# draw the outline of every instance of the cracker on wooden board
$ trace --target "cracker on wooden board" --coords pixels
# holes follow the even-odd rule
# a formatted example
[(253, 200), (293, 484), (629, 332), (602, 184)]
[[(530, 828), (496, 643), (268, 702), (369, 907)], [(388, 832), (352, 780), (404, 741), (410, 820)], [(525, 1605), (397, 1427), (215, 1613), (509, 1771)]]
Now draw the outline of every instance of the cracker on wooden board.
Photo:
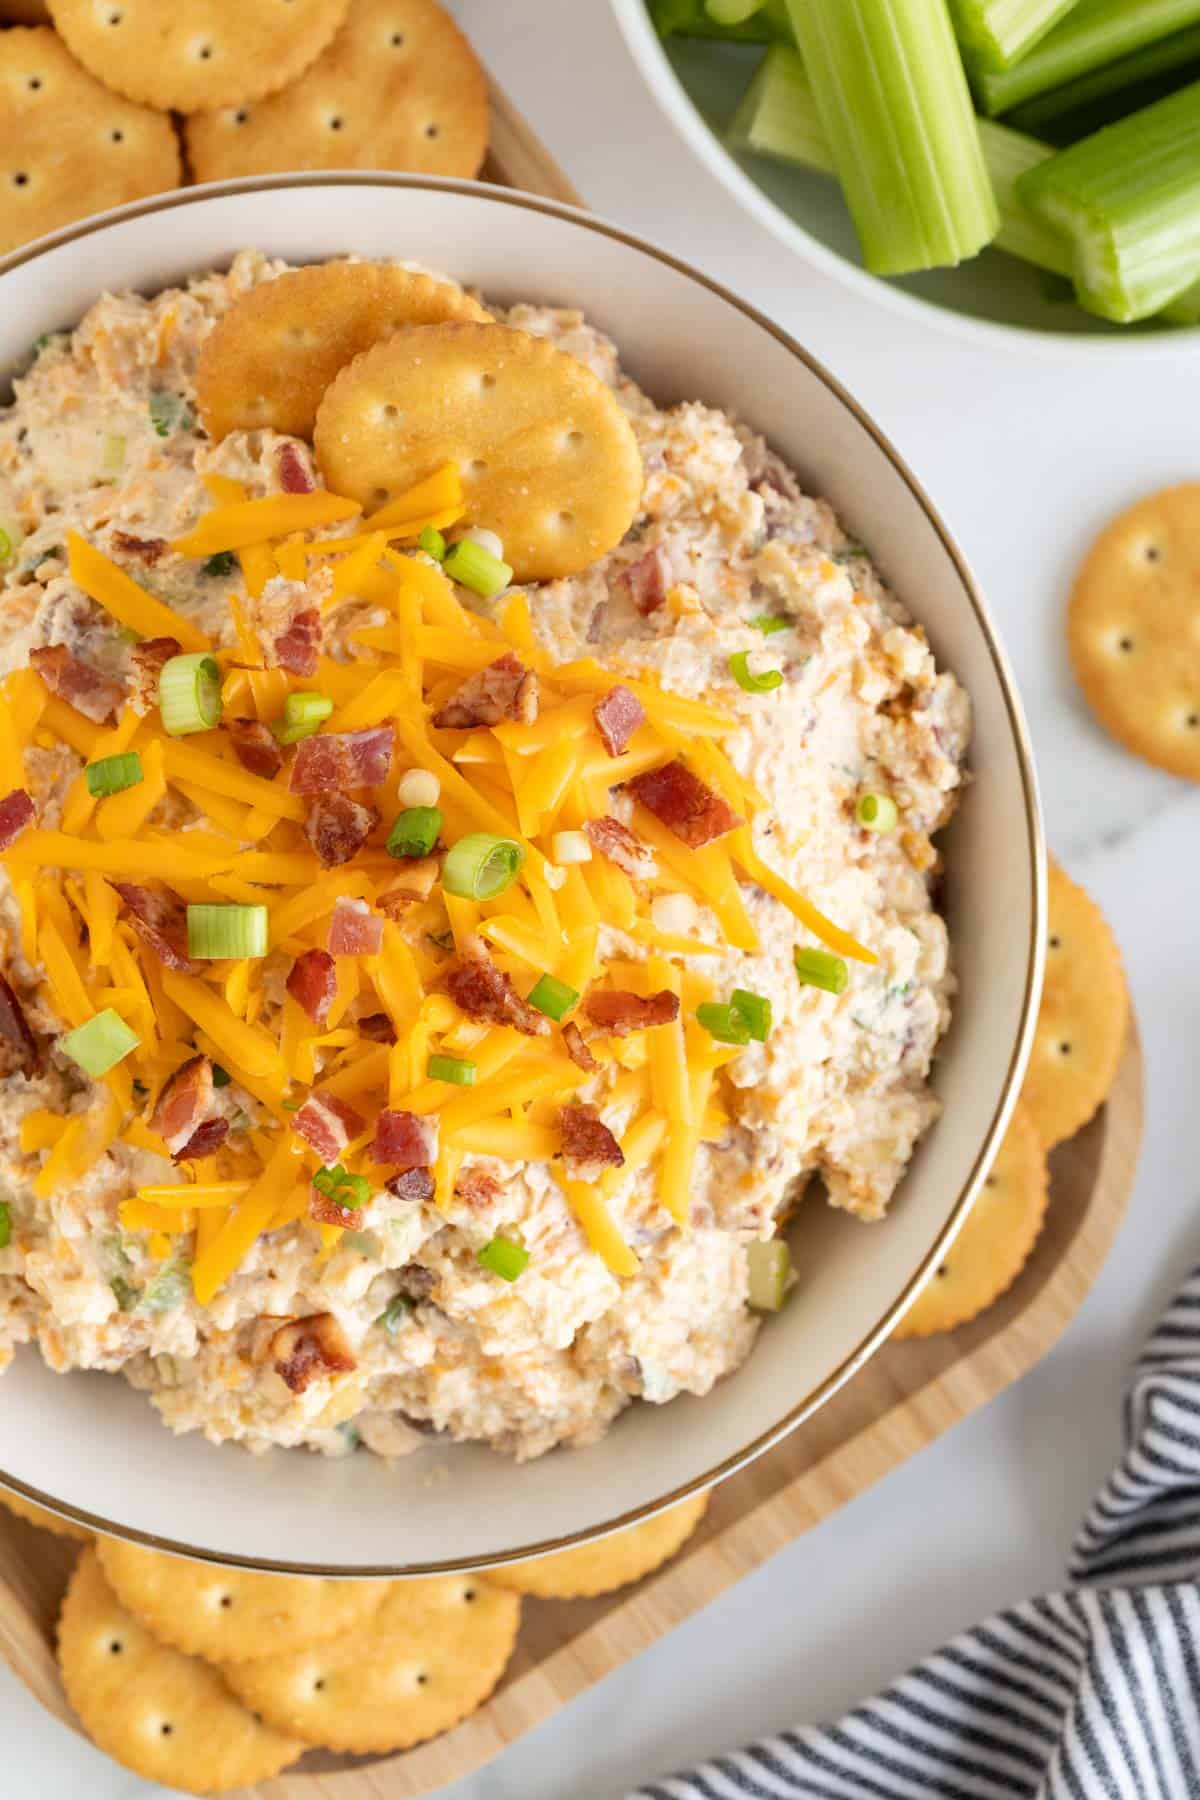
[(0, 254), (89, 214), (174, 187), (182, 176), (178, 144), (170, 118), (111, 93), (70, 55), (54, 31), (46, 27), (18, 27), (0, 33), (0, 188), (7, 200), (0, 219)]
[(624, 1586), (647, 1575), (677, 1553), (698, 1526), (706, 1511), (709, 1495), (704, 1491), (642, 1523), (588, 1544), (489, 1571), (488, 1578), (521, 1593), (551, 1599), (569, 1599), (599, 1595)]
[(243, 1703), (279, 1729), (329, 1749), (348, 1754), (382, 1753), (407, 1748), (445, 1731), (479, 1707), (497, 1685), (515, 1644), (520, 1618), (520, 1598), (477, 1575), (458, 1576), (393, 1582), (380, 1610), (355, 1630), (310, 1649), (238, 1663), (222, 1669), (226, 1680)]
[(488, 322), (488, 312), (461, 288), (431, 276), (386, 263), (338, 261), (293, 270), (251, 288), (234, 302), (204, 341), (196, 370), (198, 410), (209, 436), (218, 441), (233, 430), (270, 428), (310, 440), (320, 399), (340, 369), (373, 344), (408, 326), (455, 321)]
[(105, 86), (147, 106), (188, 112), (260, 98), (294, 81), (328, 45), (346, 16), (349, 0), (47, 0), (53, 21), (71, 53)]
[(1045, 1150), (1028, 1110), (1018, 1106), (969, 1216), (948, 1252), (892, 1335), (897, 1339), (930, 1336), (969, 1322), (1008, 1289), (1026, 1263), (1043, 1225), (1048, 1199), (1048, 1170)]
[(8, 1511), (32, 1525), (50, 1532), (57, 1536), (85, 1543), (91, 1542), (93, 1534), (86, 1528), (46, 1510), (16, 1493), (0, 1488), (0, 1502)]
[(262, 1655), (265, 1647), (291, 1651), (362, 1625), (381, 1604), (388, 1586), (386, 1582), (337, 1580), (262, 1574), (200, 1563), (113, 1538), (99, 1541), (99, 1555), (106, 1577), (124, 1605), (167, 1645), (225, 1663)]
[(203, 181), (286, 170), (334, 168), (407, 170), (463, 178), (477, 175), (487, 150), (488, 108), (486, 79), (470, 44), (436, 0), (351, 0), (349, 15), (334, 41), (298, 81), (254, 106), (240, 105), (231, 94), (215, 109), (188, 119), (185, 139), (195, 179)]
[(1195, 579), (1200, 560), (1200, 482), (1168, 488), (1147, 496), (1109, 523), (1089, 551), (1076, 578), (1068, 610), (1067, 629), (1070, 652), (1078, 683), (1101, 724), (1125, 747), (1155, 765), (1200, 782), (1200, 598)]
[(218, 1672), (206, 1662), (167, 1647), (123, 1607), (105, 1579), (96, 1548), (88, 1548), (76, 1566), (63, 1603), (58, 1632), (58, 1657), (65, 1691), (87, 1734), (110, 1757), (148, 1780), (192, 1794), (219, 1793), (271, 1778), (297, 1759), (307, 1746), (257, 1720), (229, 1691)]
[(578, 572), (614, 547), (629, 529), (640, 501), (644, 471), (631, 425), (611, 388), (582, 363), (542, 338), (493, 323), (434, 325), (403, 332), (364, 352), (341, 371), (321, 401), (313, 440), (326, 485), (374, 510), (450, 461), (459, 467), (468, 521), (496, 532), (518, 580), (550, 579)]
[(1105, 1099), (1114, 1081), (1128, 1028), (1129, 1003), (1118, 947), (1106, 920), (1091, 898), (1052, 861), (1048, 871), (1048, 915), (1045, 975), (1037, 1025), (1021, 1098), (1047, 1148), (1072, 1135), (1085, 1125)]

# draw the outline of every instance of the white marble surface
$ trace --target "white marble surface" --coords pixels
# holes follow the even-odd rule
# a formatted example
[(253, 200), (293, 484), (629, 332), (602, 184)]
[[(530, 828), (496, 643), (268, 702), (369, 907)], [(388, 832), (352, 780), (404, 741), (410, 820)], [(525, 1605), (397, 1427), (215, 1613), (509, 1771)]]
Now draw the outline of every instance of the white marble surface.
[[(1052, 1354), (1018, 1386), (810, 1534), (473, 1778), (444, 1791), (444, 1800), (614, 1800), (637, 1780), (771, 1727), (834, 1714), (978, 1615), (1059, 1579), (1072, 1530), (1117, 1447), (1120, 1376), (1150, 1317), (1200, 1247), (1200, 1176), (1190, 1134), (1200, 1008), (1196, 888), (1200, 887), (1200, 793), (1128, 758), (1094, 729), (1073, 690), (1062, 652), (1063, 587), (1087, 538), (1110, 513), (1147, 488), (1196, 475), (1200, 353), (1144, 365), (1114, 357), (1089, 366), (977, 347), (872, 308), (794, 261), (709, 181), (653, 110), (601, 0), (458, 0), (457, 10), (499, 77), (543, 133), (593, 207), (690, 259), (773, 313), (833, 368), (877, 417), (925, 480), (983, 581), (1015, 665), (1038, 749), (1051, 846), (1096, 895), (1119, 933), (1146, 1044), (1149, 1079), (1148, 1131), (1137, 1190), (1117, 1248), (1085, 1307)], [(5, 1800), (134, 1800), (160, 1793), (115, 1768), (44, 1716), (0, 1669), (0, 1733), (6, 1745)]]

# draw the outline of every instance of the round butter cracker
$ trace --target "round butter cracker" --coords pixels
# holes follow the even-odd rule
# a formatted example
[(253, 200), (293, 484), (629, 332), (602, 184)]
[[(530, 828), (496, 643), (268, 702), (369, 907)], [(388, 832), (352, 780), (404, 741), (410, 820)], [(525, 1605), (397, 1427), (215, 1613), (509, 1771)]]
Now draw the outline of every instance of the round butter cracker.
[(396, 169), (459, 177), (475, 177), (487, 152), (488, 106), (486, 78), (466, 38), (436, 0), (351, 0), (349, 13), (335, 40), (297, 82), (253, 106), (235, 104), (236, 95), (226, 95), (216, 109), (187, 120), (187, 154), (197, 180), (204, 181), (295, 169)]
[(311, 1649), (238, 1663), (223, 1670), (227, 1682), (244, 1704), (278, 1729), (345, 1755), (381, 1753), (407, 1748), (449, 1729), (479, 1707), (496, 1687), (515, 1645), (520, 1617), (520, 1598), (475, 1575), (395, 1581), (380, 1609), (358, 1629)]
[(15, 28), (0, 33), (0, 189), (7, 198), (0, 221), (0, 254), (90, 214), (172, 188), (181, 178), (180, 154), (173, 126), (166, 115), (129, 102), (100, 85), (67, 51), (56, 34), (47, 27)]
[(373, 344), (408, 326), (455, 321), (488, 321), (487, 311), (462, 289), (428, 275), (384, 263), (336, 261), (289, 271), (250, 289), (233, 303), (205, 340), (197, 365), (196, 386), (200, 417), (214, 442), (236, 429), (271, 429), (310, 440), (320, 399), (340, 369)]
[(50, 19), (49, 12), (44, 0), (0, 0), (0, 23), (9, 24), (33, 25), (48, 24)]
[(270, 1779), (299, 1758), (307, 1746), (257, 1720), (228, 1690), (217, 1671), (199, 1659), (166, 1647), (123, 1607), (104, 1578), (96, 1549), (84, 1550), (68, 1587), (59, 1621), (58, 1656), (65, 1691), (87, 1734), (105, 1753), (146, 1780), (191, 1794), (221, 1793)]
[(337, 1635), (365, 1622), (382, 1603), (388, 1583), (256, 1574), (175, 1557), (114, 1538), (99, 1540), (99, 1554), (106, 1578), (124, 1605), (165, 1643), (224, 1664), (261, 1655), (266, 1644), (283, 1651), (297, 1649)]
[(68, 1519), (59, 1516), (43, 1508), (14, 1492), (0, 1489), (0, 1502), (8, 1511), (30, 1524), (58, 1536), (84, 1543), (91, 1543), (93, 1535), (90, 1531)]
[(292, 83), (328, 45), (347, 14), (349, 0), (47, 0), (54, 23), (72, 54), (105, 86), (145, 105), (186, 113), (255, 99)]
[(580, 362), (540, 337), (492, 323), (436, 325), (406, 330), (366, 351), (341, 371), (321, 401), (313, 438), (326, 485), (374, 510), (450, 461), (459, 466), (468, 522), (497, 532), (518, 580), (544, 580), (574, 574), (611, 550), (629, 530), (641, 499), (643, 472), (634, 432), (612, 389)]
[(1025, 1264), (1042, 1229), (1048, 1200), (1048, 1171), (1045, 1151), (1030, 1113), (1019, 1105), (966, 1222), (944, 1258), (892, 1335), (897, 1339), (923, 1337), (953, 1329), (975, 1318), (1009, 1288)]
[(585, 1545), (488, 1571), (488, 1579), (525, 1594), (552, 1599), (571, 1599), (603, 1594), (640, 1579), (674, 1556), (697, 1528), (707, 1508), (709, 1496), (706, 1491), (639, 1524)]
[(1090, 1120), (1113, 1085), (1128, 1027), (1129, 1001), (1118, 949), (1107, 922), (1091, 898), (1051, 861), (1048, 873), (1048, 916), (1045, 976), (1037, 1025), (1021, 1098), (1047, 1148), (1074, 1134)]
[(1076, 577), (1067, 617), (1068, 644), (1077, 680), (1098, 721), (1125, 747), (1146, 760), (1188, 780), (1200, 780), (1200, 483), (1171, 487), (1148, 496), (1113, 520), (1092, 546)]

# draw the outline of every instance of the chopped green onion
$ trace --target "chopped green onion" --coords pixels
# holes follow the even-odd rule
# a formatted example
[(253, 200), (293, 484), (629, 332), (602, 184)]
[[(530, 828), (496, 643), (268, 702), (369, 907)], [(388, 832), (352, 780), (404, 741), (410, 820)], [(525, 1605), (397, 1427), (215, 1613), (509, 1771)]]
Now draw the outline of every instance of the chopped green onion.
[(285, 697), (283, 717), (270, 728), (278, 741), (284, 745), (290, 745), (316, 733), (320, 726), (334, 711), (334, 702), (329, 696), (315, 692), (292, 692)]
[(123, 1277), (118, 1275), (110, 1280), (109, 1285), (120, 1310), (124, 1312), (130, 1312), (136, 1308), (139, 1297), (139, 1290)]
[(156, 435), (165, 439), (172, 431), (190, 429), (194, 421), (183, 400), (179, 395), (159, 390), (150, 395), (148, 406), (149, 416)]
[(389, 854), (398, 858), (424, 858), (430, 854), (438, 840), (443, 824), (443, 813), (436, 807), (419, 806), (407, 808), (398, 815), (389, 832), (386, 847)]
[(973, 82), (984, 110), (991, 115), (1004, 114), (1025, 101), (1066, 84), (1200, 22), (1200, 0), (1081, 0), (1031, 51), (1012, 66), (1002, 70), (972, 69)]
[(769, 669), (757, 675), (751, 673), (749, 666), (749, 651), (740, 651), (730, 654), (728, 661), (730, 670), (739, 686), (747, 693), (756, 694), (772, 691), (781, 685), (783, 678), (780, 669)]
[(751, 1307), (757, 1311), (777, 1312), (782, 1307), (786, 1294), (791, 1268), (787, 1246), (783, 1239), (775, 1238), (770, 1240), (752, 1242), (747, 1249), (748, 1299)]
[(959, 41), (966, 55), (969, 67), (1004, 70), (1027, 54), (1040, 39), (1077, 4), (1079, 0), (950, 0), (950, 11)]
[(144, 781), (144, 772), (139, 754), (133, 750), (113, 755), (87, 765), (84, 772), (88, 793), (95, 798), (107, 797), (137, 785)]
[(389, 1337), (394, 1337), (400, 1325), (414, 1311), (414, 1303), (408, 1295), (398, 1294), (391, 1301), (374, 1322), (382, 1328)]
[(438, 1080), (461, 1086), (472, 1086), (476, 1081), (477, 1065), (471, 1061), (448, 1055), (433, 1054), (428, 1057), (427, 1066), (427, 1079)]
[(210, 960), (256, 958), (266, 956), (268, 947), (268, 910), (265, 904), (205, 904), (187, 905), (188, 954), (191, 958)]
[(967, 83), (944, 0), (790, 0), (792, 22), (842, 186), (861, 241), (866, 265), (875, 274), (897, 274), (955, 264), (979, 252), (995, 235), (1000, 221), (984, 162)]
[(224, 578), (233, 575), (237, 568), (237, 560), (233, 551), (222, 551), (210, 556), (202, 565), (202, 575), (211, 578)]
[(474, 900), (488, 900), (503, 892), (516, 880), (524, 860), (524, 851), (517, 841), (485, 833), (471, 833), (458, 840), (448, 852), (441, 872), (444, 891), (457, 896)]
[(895, 800), (887, 794), (867, 793), (858, 798), (855, 813), (858, 824), (867, 830), (882, 834), (891, 832), (898, 822), (899, 815)]
[(836, 995), (843, 993), (848, 983), (848, 971), (846, 962), (840, 957), (827, 951), (797, 947), (794, 951), (794, 964), (796, 972), (802, 984), (814, 986)]
[(159, 705), (164, 729), (169, 735), (179, 736), (211, 729), (219, 723), (222, 711), (220, 670), (211, 654), (201, 652), (174, 656), (164, 664), (159, 677)]
[(447, 540), (441, 531), (431, 526), (426, 526), (420, 532), (417, 539), (418, 547), (427, 555), (437, 562), (443, 561), (447, 552)]
[(212, 1067), (212, 1072), (214, 1087), (220, 1089), (231, 1084), (232, 1078), (228, 1071), (221, 1065), (214, 1063)]
[(127, 441), (125, 436), (117, 434), (109, 434), (104, 438), (100, 466), (100, 473), (102, 477), (112, 480), (121, 474), (125, 464)]
[(0, 1202), (0, 1249), (6, 1248), (10, 1245), (12, 1233), (11, 1205), (8, 1201)]
[(760, 10), (764, 0), (705, 0), (705, 9), (714, 22), (723, 26), (736, 26), (744, 23)]
[(477, 1261), (481, 1266), (510, 1283), (518, 1278), (530, 1260), (529, 1252), (522, 1246), (498, 1234), (477, 1253)]
[(59, 1047), (91, 1077), (96, 1078), (104, 1075), (140, 1045), (141, 1040), (112, 1008), (108, 1007), (59, 1039)]
[(757, 630), (766, 638), (791, 628), (795, 621), (789, 617), (775, 614), (763, 614), (752, 618), (749, 622), (752, 627)]
[(171, 1310), (183, 1304), (191, 1292), (191, 1271), (188, 1262), (168, 1264), (153, 1277), (142, 1292), (137, 1308), (140, 1312), (153, 1314)]
[(731, 1005), (745, 1022), (751, 1038), (758, 1042), (766, 1042), (772, 1026), (772, 1005), (769, 998), (744, 989), (734, 989), (731, 995)]
[(553, 976), (543, 974), (528, 995), (528, 1003), (555, 1022), (559, 1021), (580, 1002), (581, 993)]
[(12, 539), (8, 531), (0, 526), (0, 563), (6, 563), (11, 560), (14, 552), (14, 547)]
[(321, 1194), (346, 1211), (355, 1211), (366, 1204), (370, 1196), (370, 1182), (366, 1176), (348, 1172), (342, 1164), (319, 1168), (312, 1176), (312, 1185)]
[(445, 553), (443, 566), (453, 579), (484, 599), (492, 599), (510, 585), (513, 573), (512, 567), (469, 538), (462, 538)]
[(700, 1026), (719, 1042), (743, 1047), (750, 1042), (751, 1032), (749, 1023), (740, 1010), (730, 1004), (703, 1001), (697, 1008), (696, 1017)]

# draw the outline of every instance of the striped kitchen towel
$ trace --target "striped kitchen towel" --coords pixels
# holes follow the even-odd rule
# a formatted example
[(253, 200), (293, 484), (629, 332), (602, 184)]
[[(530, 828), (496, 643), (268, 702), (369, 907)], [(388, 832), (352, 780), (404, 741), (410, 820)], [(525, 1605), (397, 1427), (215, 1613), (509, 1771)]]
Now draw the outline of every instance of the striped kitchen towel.
[(1068, 1587), (1001, 1613), (956, 1639), (836, 1724), (790, 1730), (683, 1774), (643, 1786), (629, 1800), (1169, 1800), (1200, 1800), (1200, 1268), (1175, 1299), (1137, 1363), (1125, 1404), (1126, 1453), (1090, 1509), (1072, 1551)]

